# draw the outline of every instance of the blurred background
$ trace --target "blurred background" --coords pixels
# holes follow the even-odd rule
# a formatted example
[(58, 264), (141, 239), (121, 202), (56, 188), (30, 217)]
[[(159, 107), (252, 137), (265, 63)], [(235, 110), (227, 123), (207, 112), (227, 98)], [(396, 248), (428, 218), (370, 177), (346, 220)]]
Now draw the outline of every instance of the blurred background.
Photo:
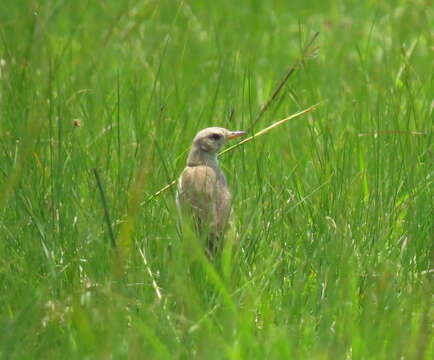
[[(0, 4), (0, 323), (0, 358), (188, 358), (425, 359), (433, 357), (431, 326), (433, 206), (432, 198), (433, 27), (434, 19), (431, 0), (392, 1), (166, 1), (29, 1), (3, 0)], [(235, 245), (214, 263), (206, 261), (193, 234), (178, 233), (173, 188), (149, 201), (150, 196), (180, 175), (195, 132), (212, 125), (253, 132), (321, 101), (319, 108), (223, 156), (221, 162), (234, 193)], [(318, 31), (319, 35), (274, 102), (257, 122), (257, 116), (283, 77)]]

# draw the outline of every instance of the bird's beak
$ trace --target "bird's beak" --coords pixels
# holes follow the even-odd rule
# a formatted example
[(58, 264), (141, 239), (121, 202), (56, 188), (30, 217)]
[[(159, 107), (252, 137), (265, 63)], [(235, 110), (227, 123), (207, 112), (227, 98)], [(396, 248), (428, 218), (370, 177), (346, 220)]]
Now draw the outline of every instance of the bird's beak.
[(230, 131), (227, 137), (227, 139), (229, 139), (230, 140), (244, 135), (248, 133), (244, 131)]

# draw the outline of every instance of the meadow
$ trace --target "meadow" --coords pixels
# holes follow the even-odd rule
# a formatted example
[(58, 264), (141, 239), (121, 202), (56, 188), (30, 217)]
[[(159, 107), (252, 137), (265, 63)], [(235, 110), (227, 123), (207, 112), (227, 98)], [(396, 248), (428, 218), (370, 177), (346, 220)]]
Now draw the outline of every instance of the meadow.
[[(433, 359), (433, 157), (432, 147), (434, 98), (433, 37), (434, 11), (430, 0), (330, 1), (307, 0), (233, 1), (146, 0), (142, 1), (1, 0), (0, 9), (0, 359), (406, 359)], [(179, 176), (195, 133), (204, 127), (217, 126), (254, 133), (290, 115), (320, 102), (316, 110), (290, 121), (220, 157), (233, 194), (234, 225), (219, 256), (210, 262), (193, 232), (179, 232), (174, 187), (155, 197), (151, 195)], [(299, 64), (261, 117), (261, 111), (292, 64)], [(303, 51), (318, 31), (307, 57)]]

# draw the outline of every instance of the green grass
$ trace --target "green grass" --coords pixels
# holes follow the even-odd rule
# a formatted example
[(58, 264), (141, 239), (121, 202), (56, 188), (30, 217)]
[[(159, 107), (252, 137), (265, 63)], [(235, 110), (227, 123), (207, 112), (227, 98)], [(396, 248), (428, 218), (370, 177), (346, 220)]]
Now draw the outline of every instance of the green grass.
[[(432, 28), (434, 13), (429, 1), (168, 1), (0, 1), (0, 359), (108, 359), (193, 359), (433, 359), (434, 351), (432, 332), (433, 248), (432, 131), (434, 82)], [(251, 130), (257, 131), (282, 118), (318, 102), (326, 101), (317, 111), (297, 119), (223, 156), (221, 161), (234, 194), (235, 244), (213, 263), (208, 262), (192, 233), (178, 233), (173, 190), (148, 203), (143, 201), (181, 173), (193, 135), (202, 128), (216, 125), (238, 130), (248, 129), (278, 82), (315, 32), (320, 31), (317, 56), (310, 59), (293, 75), (279, 98)], [(103, 205), (93, 169), (99, 172), (117, 248), (113, 251)]]

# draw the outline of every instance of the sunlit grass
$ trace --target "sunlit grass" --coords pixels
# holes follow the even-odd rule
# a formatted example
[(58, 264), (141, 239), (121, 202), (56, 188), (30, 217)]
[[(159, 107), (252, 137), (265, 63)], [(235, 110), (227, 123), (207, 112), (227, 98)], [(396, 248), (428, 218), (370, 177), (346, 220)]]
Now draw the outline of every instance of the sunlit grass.
[[(235, 2), (117, 1), (95, 2), (21, 2), (5, 0), (0, 3), (0, 324), (0, 358), (159, 358), (432, 359), (432, 241), (433, 237), (432, 148), (433, 77), (431, 32), (433, 11), (426, 1), (365, 3), (304, 1)], [(191, 141), (197, 130), (214, 125), (255, 132), (323, 100), (319, 108), (227, 153), (220, 159), (234, 196), (234, 227), (228, 235), (229, 242), (220, 257), (209, 263), (192, 231), (179, 234), (173, 188), (147, 202), (150, 196), (180, 175)], [(308, 58), (257, 122), (258, 115), (277, 85), (317, 30), (317, 56)]]

